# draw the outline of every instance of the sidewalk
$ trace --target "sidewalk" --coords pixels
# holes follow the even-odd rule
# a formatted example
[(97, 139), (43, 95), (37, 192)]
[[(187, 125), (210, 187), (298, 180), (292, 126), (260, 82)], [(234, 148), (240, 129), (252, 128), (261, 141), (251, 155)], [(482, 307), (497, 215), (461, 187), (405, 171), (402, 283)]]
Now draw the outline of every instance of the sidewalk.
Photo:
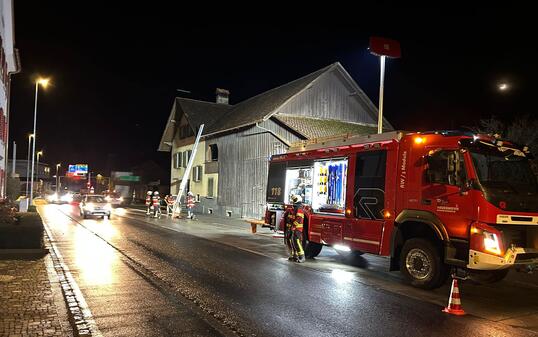
[(72, 336), (72, 330), (69, 323), (63, 297), (59, 285), (58, 278), (54, 270), (51, 258), (48, 255), (42, 258), (27, 260), (0, 260), (0, 336), (18, 337), (29, 336)]

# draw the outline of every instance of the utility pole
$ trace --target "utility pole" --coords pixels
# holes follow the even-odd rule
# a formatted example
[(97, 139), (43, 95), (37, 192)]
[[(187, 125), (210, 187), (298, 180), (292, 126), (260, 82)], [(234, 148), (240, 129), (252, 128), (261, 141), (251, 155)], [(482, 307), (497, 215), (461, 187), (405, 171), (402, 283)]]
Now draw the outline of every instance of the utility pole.
[(12, 177), (15, 177), (16, 175), (16, 170), (15, 172), (16, 166), (16, 143), (17, 142), (13, 141), (13, 153), (12, 170)]

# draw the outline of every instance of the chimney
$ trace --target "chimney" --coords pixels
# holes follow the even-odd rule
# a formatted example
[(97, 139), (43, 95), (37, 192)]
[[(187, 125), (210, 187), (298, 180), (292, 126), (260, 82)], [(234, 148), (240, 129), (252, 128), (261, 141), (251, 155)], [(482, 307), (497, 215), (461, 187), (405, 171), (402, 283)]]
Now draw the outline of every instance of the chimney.
[(229, 96), (230, 92), (229, 91), (225, 89), (217, 88), (216, 91), (216, 103), (223, 104), (229, 104)]

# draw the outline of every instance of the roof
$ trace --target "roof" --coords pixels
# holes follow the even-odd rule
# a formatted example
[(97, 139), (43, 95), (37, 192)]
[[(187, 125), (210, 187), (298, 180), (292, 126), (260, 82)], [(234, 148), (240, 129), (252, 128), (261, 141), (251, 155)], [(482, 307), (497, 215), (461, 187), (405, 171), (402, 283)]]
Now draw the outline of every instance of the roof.
[[(374, 120), (377, 120), (377, 109), (367, 96), (340, 63), (336, 62), (307, 75), (278, 87), (272, 89), (234, 105), (228, 105), (182, 98), (176, 98), (159, 146), (159, 151), (170, 151), (175, 129), (174, 121), (179, 121), (176, 111), (181, 110), (186, 116), (194, 131), (205, 121), (203, 136), (208, 136), (249, 126), (266, 120), (278, 113), (279, 109), (292, 99), (307, 89), (319, 78), (326, 73), (336, 70), (340, 72), (353, 89), (355, 94), (359, 97)], [(327, 121), (324, 127), (320, 124), (321, 120), (316, 120), (312, 118), (304, 118), (311, 120), (308, 127), (300, 127), (298, 120), (288, 120), (278, 119), (283, 123), (294, 123), (294, 127), (290, 127), (300, 133), (305, 132), (305, 137), (310, 138), (307, 134), (326, 134), (339, 131), (335, 123), (343, 123), (338, 121)], [(338, 126), (359, 134), (371, 133), (368, 126), (352, 123), (344, 123)], [(384, 118), (384, 125), (388, 129), (392, 129), (392, 125)], [(322, 129), (329, 126), (331, 131)]]
[(179, 123), (181, 116), (184, 114), (195, 133), (201, 124), (205, 123), (203, 135), (207, 134), (207, 127), (211, 125), (209, 121), (215, 122), (229, 110), (233, 108), (233, 105), (222, 104), (185, 98), (176, 97), (172, 108), (164, 131), (160, 141), (158, 151), (163, 151), (167, 152), (171, 150), (171, 145), (176, 129), (176, 123)]
[(335, 63), (298, 79), (255, 96), (244, 101), (236, 105), (222, 117), (220, 121), (207, 128), (207, 134), (213, 134), (254, 124), (262, 121), (268, 118), (282, 106), (305, 89), (323, 74), (332, 70), (337, 67), (341, 67), (339, 63)]
[(305, 137), (307, 139), (312, 139), (316, 138), (347, 134), (360, 135), (377, 134), (377, 126), (371, 126), (362, 124), (346, 122), (335, 120), (320, 119), (308, 117), (284, 115), (280, 114), (276, 114), (272, 117), (274, 118)]

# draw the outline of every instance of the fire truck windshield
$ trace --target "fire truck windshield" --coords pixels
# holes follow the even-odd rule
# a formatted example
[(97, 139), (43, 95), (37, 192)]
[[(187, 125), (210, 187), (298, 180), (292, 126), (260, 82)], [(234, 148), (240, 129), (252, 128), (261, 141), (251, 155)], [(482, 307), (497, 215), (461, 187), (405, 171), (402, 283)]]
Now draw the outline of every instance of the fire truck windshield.
[(503, 193), (511, 193), (529, 195), (535, 195), (538, 191), (538, 186), (537, 179), (532, 170), (527, 157), (508, 154), (498, 151), (477, 151), (473, 149), (471, 155), (480, 185), (486, 190), (493, 189)]

